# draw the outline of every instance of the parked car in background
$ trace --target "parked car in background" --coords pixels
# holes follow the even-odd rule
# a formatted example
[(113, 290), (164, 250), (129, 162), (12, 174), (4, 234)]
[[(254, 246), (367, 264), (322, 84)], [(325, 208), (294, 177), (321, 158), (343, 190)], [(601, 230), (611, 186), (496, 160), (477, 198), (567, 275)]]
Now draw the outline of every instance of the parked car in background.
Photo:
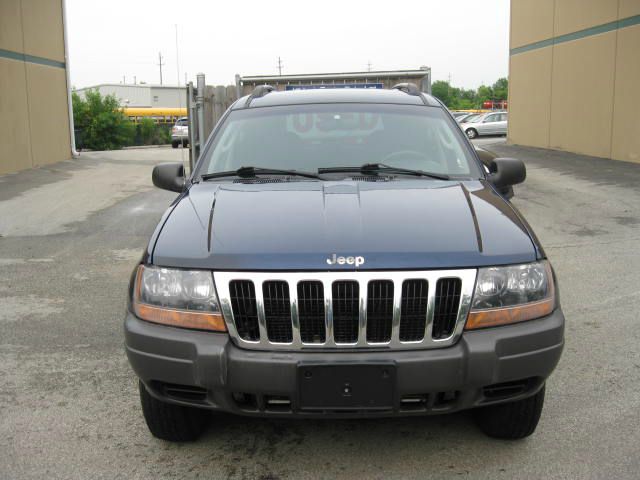
[(474, 118), (471, 122), (465, 122), (460, 125), (467, 137), (471, 139), (484, 135), (507, 135), (507, 130), (508, 112), (491, 112), (479, 116), (478, 118)]
[(184, 147), (188, 145), (189, 132), (188, 131), (188, 117), (182, 117), (177, 120), (175, 124), (172, 128), (171, 137), (171, 143), (173, 148), (177, 148), (181, 142)]

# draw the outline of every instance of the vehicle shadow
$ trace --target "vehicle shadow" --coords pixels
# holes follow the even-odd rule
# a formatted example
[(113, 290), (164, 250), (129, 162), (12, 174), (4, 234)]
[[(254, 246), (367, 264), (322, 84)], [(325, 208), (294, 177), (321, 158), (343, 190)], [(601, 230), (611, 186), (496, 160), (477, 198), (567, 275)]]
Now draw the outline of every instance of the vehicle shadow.
[(224, 478), (256, 478), (267, 479), (304, 478), (422, 478), (425, 471), (444, 475), (467, 475), (480, 465), (483, 471), (504, 472), (502, 453), (520, 443), (490, 440), (478, 430), (469, 411), (447, 415), (373, 419), (334, 419), (312, 420), (252, 418), (221, 414), (212, 415), (212, 425), (197, 443), (203, 450), (219, 452), (214, 468), (223, 468)]

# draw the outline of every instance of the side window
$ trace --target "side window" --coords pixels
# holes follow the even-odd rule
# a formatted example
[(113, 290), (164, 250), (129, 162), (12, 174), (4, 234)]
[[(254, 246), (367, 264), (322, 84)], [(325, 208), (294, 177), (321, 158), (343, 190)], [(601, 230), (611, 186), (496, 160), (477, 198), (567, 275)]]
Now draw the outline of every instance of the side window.
[(496, 117), (498, 116), (494, 114), (492, 115), (490, 115), (485, 118), (484, 123), (490, 123), (495, 122), (497, 121)]

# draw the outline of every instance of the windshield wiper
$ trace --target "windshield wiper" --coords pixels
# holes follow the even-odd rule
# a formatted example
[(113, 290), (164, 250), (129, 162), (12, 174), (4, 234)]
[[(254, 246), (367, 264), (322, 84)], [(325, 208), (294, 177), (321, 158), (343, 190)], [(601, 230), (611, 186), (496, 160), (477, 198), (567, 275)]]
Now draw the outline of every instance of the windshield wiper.
[(211, 179), (235, 176), (243, 178), (252, 178), (258, 175), (286, 175), (303, 177), (317, 179), (323, 179), (318, 174), (307, 172), (293, 170), (279, 169), (263, 168), (250, 166), (246, 166), (232, 171), (227, 171), (204, 174), (201, 177), (204, 182)]
[(370, 163), (359, 166), (331, 167), (318, 169), (318, 174), (329, 173), (357, 173), (366, 174), (387, 173), (394, 174), (392, 173), (427, 177), (442, 180), (447, 180), (451, 179), (448, 175), (423, 171), (396, 167), (380, 163)]

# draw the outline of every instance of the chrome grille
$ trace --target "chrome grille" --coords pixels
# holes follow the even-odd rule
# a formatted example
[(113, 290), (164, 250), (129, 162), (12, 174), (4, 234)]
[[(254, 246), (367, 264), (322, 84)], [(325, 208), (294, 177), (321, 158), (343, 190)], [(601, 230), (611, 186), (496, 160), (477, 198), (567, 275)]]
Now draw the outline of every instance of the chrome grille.
[(324, 291), (322, 282), (316, 281), (304, 281), (298, 283), (298, 316), (299, 320), (301, 341), (305, 343), (324, 343), (326, 338), (325, 319)]
[(332, 286), (333, 317), (334, 339), (336, 343), (353, 343), (357, 342), (359, 325), (359, 286), (358, 282), (352, 281), (335, 281)]
[(234, 280), (229, 283), (229, 295), (230, 301), (233, 307), (235, 324), (239, 337), (248, 341), (255, 341), (259, 339), (260, 335), (258, 325), (258, 317), (256, 303), (255, 290), (253, 282), (248, 280)]
[(427, 314), (428, 298), (428, 282), (423, 279), (411, 279), (403, 281), (402, 289), (400, 326), (399, 339), (402, 341), (420, 341), (424, 338), (425, 332)]
[(286, 272), (213, 272), (223, 313), (231, 336), (238, 345), (245, 348), (267, 350), (285, 350), (355, 348), (407, 349), (444, 347), (453, 344), (462, 332), (469, 308), (477, 270), (442, 270), (438, 271), (377, 272), (312, 272), (306, 273)]
[(292, 328), (290, 304), (289, 291), (289, 287), (287, 283), (283, 281), (269, 281), (262, 284), (263, 294), (265, 321), (267, 329), (267, 333), (269, 341), (279, 343), (290, 343), (292, 340)]
[(460, 297), (461, 281), (457, 278), (446, 278), (438, 281), (436, 286), (435, 307), (432, 336), (436, 339), (440, 339), (445, 338), (451, 335), (455, 326), (457, 314), (458, 305)]
[(366, 316), (367, 324), (366, 337), (368, 343), (384, 343), (390, 341), (391, 337), (393, 313), (393, 282), (389, 280), (376, 280), (368, 282), (367, 305)]

